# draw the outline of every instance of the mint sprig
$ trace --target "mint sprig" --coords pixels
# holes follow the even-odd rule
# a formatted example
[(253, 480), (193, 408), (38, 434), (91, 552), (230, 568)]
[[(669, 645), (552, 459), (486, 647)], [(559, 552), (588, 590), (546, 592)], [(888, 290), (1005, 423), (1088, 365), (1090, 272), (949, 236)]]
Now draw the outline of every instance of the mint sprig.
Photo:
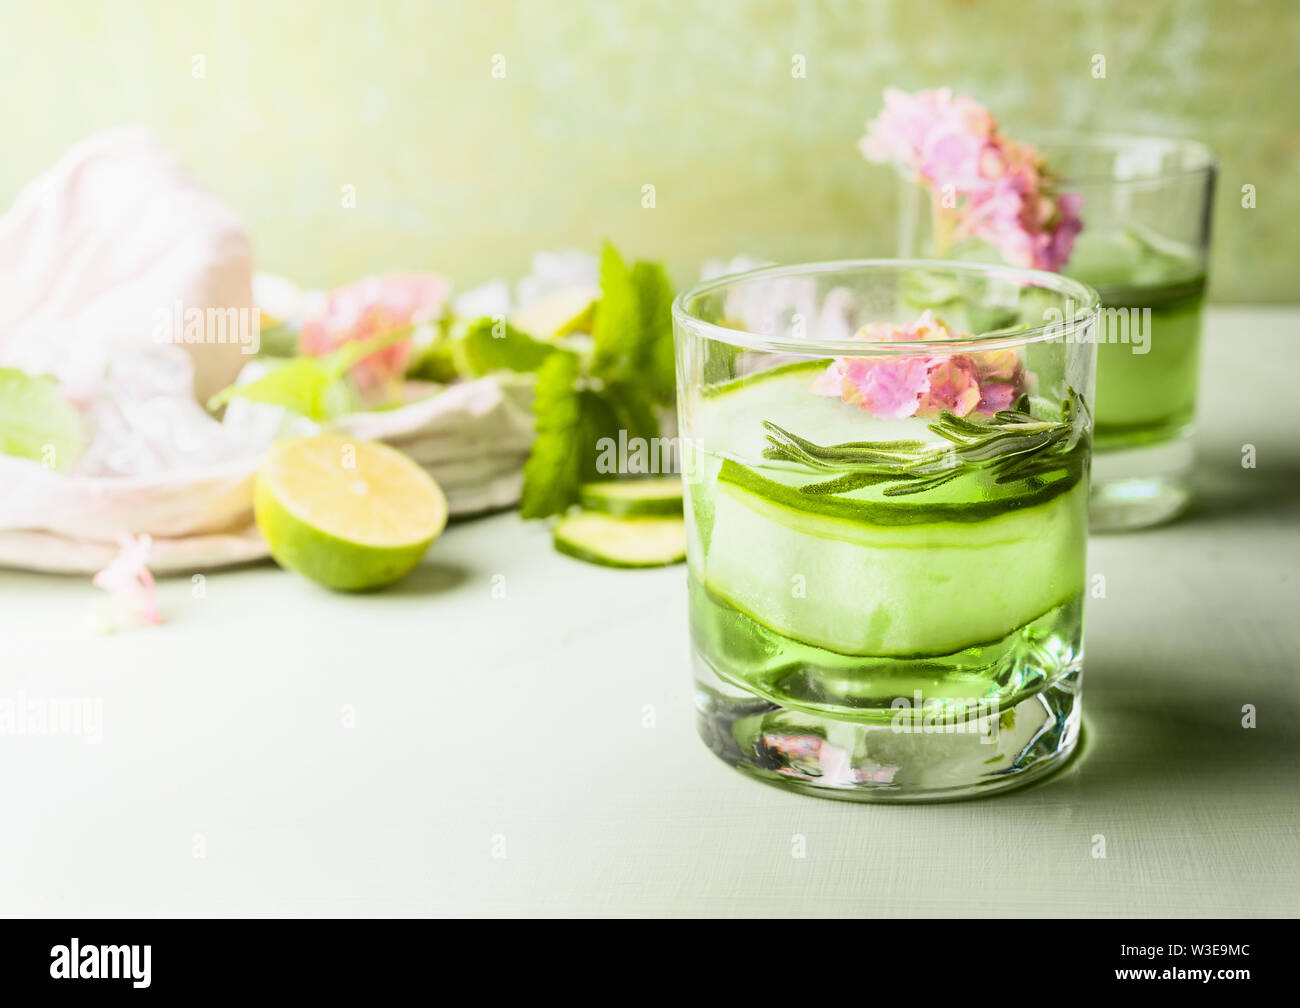
[(616, 416), (608, 400), (596, 390), (580, 386), (581, 366), (575, 355), (557, 355), (546, 362), (539, 373), (534, 400), (537, 436), (524, 469), (524, 482), (521, 501), (521, 513), (524, 518), (541, 518), (564, 511), (573, 501), (581, 484), (593, 478), (595, 470), (595, 446), (598, 439), (617, 426)]
[(606, 243), (602, 253), (600, 272), (601, 291), (592, 332), (594, 346), (590, 369), (593, 376), (608, 382), (631, 382), (647, 390), (657, 404), (666, 405), (673, 403), (675, 393), (675, 368), (673, 350), (671, 311), (672, 296), (671, 283), (662, 264), (640, 261), (628, 267), (611, 244)]
[(675, 379), (671, 312), (672, 286), (662, 265), (638, 261), (630, 267), (608, 242), (601, 257), (601, 295), (595, 310), (590, 353), (550, 356), (541, 366), (533, 409), (538, 436), (525, 468), (521, 511), (524, 518), (541, 518), (562, 512), (577, 501), (580, 484), (611, 475), (595, 471), (601, 438), (617, 439), (622, 430), (629, 439), (659, 436), (659, 411), (675, 399)]
[(1087, 435), (1089, 417), (1085, 400), (1073, 388), (1069, 388), (1061, 404), (1059, 421), (1043, 421), (1028, 413), (1028, 398), (1022, 396), (1014, 409), (995, 412), (988, 421), (975, 421), (944, 410), (928, 429), (955, 447), (913, 441), (863, 441), (821, 446), (764, 420), (768, 444), (763, 451), (764, 458), (795, 463), (817, 471), (836, 474), (830, 479), (803, 485), (801, 492), (813, 495), (838, 494), (884, 484), (883, 496), (891, 497), (912, 495), (933, 490), (966, 473), (987, 468), (998, 485), (1064, 472), (1070, 474), (1083, 465), (1084, 453), (1075, 450)]

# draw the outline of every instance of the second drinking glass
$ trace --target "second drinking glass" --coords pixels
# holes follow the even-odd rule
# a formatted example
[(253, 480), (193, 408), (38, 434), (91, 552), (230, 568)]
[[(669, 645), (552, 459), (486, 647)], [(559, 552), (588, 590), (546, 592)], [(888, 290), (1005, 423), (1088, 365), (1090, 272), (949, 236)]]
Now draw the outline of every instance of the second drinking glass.
[[(1035, 144), (1061, 193), (1075, 197), (1082, 228), (1061, 271), (1096, 288), (1101, 298), (1091, 516), (1094, 531), (1153, 525), (1177, 515), (1189, 502), (1202, 307), (1209, 252), (1211, 209), (1217, 162), (1200, 143), (1147, 137), (1061, 135), (1039, 137)], [(971, 238), (948, 243), (942, 190), (928, 190), (904, 176), (899, 252), (982, 261), (1001, 257), (991, 245)]]

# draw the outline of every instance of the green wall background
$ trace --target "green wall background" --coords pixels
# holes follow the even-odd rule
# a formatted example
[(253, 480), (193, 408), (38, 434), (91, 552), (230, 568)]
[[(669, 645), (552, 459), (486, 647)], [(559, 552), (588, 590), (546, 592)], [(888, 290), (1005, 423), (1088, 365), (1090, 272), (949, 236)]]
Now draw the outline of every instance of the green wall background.
[[(854, 144), (886, 85), (914, 88), (950, 84), (985, 101), (1011, 131), (1037, 126), (1148, 132), (1202, 138), (1222, 157), (1211, 292), (1220, 301), (1300, 300), (1300, 126), (1300, 4), (1289, 1), (1101, 0), (881, 0), (858, 3), (768, 0), (623, 3), (589, 0), (442, 2), (123, 2), (6, 0), (3, 6), (4, 128), (0, 199), (7, 206), (22, 184), (82, 135), (117, 123), (153, 125), (201, 179), (239, 208), (254, 238), (259, 266), (320, 286), (391, 268), (438, 269), (462, 284), (522, 272), (533, 249), (558, 246), (594, 247), (606, 235), (633, 254), (667, 258), (679, 283), (695, 278), (701, 259), (743, 252), (780, 260), (890, 254), (895, 231), (890, 173), (861, 161)], [(1241, 208), (1241, 186), (1256, 186), (1256, 210)], [(1093, 55), (1106, 56), (1106, 79), (1092, 77)], [(341, 206), (344, 185), (356, 186), (356, 208)], [(641, 207), (645, 184), (656, 186), (656, 207)], [(796, 53), (806, 58), (806, 79), (791, 76)], [(505, 78), (492, 77), (494, 55), (505, 56)], [(193, 76), (195, 54), (203, 57), (206, 77)]]

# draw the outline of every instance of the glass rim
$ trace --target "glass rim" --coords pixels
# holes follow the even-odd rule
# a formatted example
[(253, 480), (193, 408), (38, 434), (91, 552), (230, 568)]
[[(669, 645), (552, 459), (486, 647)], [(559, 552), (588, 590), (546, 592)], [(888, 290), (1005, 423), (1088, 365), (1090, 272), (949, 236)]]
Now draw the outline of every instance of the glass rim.
[(1094, 173), (1074, 174), (1055, 171), (1048, 156), (1048, 170), (1058, 175), (1063, 186), (1082, 185), (1098, 185), (1119, 186), (1151, 184), (1191, 176), (1216, 174), (1220, 164), (1218, 157), (1208, 145), (1196, 139), (1143, 134), (1076, 131), (1049, 129), (1025, 131), (1026, 141), (1047, 157), (1053, 147), (1117, 152), (1142, 146), (1181, 152), (1190, 156), (1187, 166), (1168, 170), (1140, 173), (1128, 178), (1117, 178), (1109, 174)]
[[(721, 276), (699, 282), (681, 291), (672, 302), (673, 321), (690, 332), (733, 346), (761, 352), (801, 354), (818, 357), (893, 355), (916, 355), (930, 350), (942, 353), (1010, 349), (1041, 342), (1060, 340), (1063, 334), (1084, 326), (1099, 314), (1102, 299), (1094, 288), (1063, 274), (1000, 264), (924, 258), (882, 258), (839, 260), (767, 266)], [(1078, 304), (1074, 314), (1058, 322), (983, 335), (971, 333), (967, 338), (919, 341), (797, 340), (774, 337), (704, 321), (688, 309), (687, 305), (710, 293), (750, 280), (806, 277), (829, 273), (870, 272), (882, 270), (926, 269), (986, 277), (991, 275), (1015, 281), (1021, 286), (1047, 288)]]

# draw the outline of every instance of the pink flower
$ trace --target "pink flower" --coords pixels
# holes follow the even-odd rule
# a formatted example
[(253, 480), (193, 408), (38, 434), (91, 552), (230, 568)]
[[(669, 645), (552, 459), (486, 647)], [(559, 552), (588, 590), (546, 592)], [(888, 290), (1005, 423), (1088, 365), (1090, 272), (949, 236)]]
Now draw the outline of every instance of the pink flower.
[(982, 396), (977, 406), (978, 412), (990, 415), (998, 411), (1010, 409), (1015, 400), (1024, 392), (1026, 374), (1023, 363), (1014, 350), (987, 351), (970, 355)]
[(900, 418), (910, 416), (916, 412), (920, 394), (928, 383), (928, 357), (881, 357), (873, 358), (851, 357), (836, 359), (814, 383), (812, 391), (819, 395), (842, 398), (844, 402), (855, 405), (881, 418)]
[(849, 358), (841, 360), (844, 402), (856, 405), (878, 417), (887, 418), (904, 418), (916, 413), (920, 395), (928, 383), (929, 359), (923, 356), (909, 357)]
[(144, 534), (136, 537), (120, 532), (116, 538), (120, 552), (106, 567), (94, 576), (93, 584), (108, 591), (120, 613), (130, 622), (156, 625), (162, 623), (157, 601), (156, 584), (147, 566), (152, 543), (150, 535)]
[[(381, 277), (372, 277), (330, 292), (320, 313), (304, 323), (300, 335), (300, 348), (303, 353), (320, 356), (330, 353), (349, 341), (367, 339), (436, 317), (449, 292), (449, 284), (440, 277), (429, 274), (394, 274)], [(377, 387), (402, 376), (410, 355), (409, 339), (366, 356), (353, 368), (353, 375), (362, 387)]]
[(1008, 410), (1021, 393), (1022, 387), (1008, 383), (995, 383), (981, 385), (981, 397), (976, 409), (981, 413), (990, 415), (1001, 410)]
[(942, 410), (949, 410), (959, 416), (965, 416), (975, 409), (981, 400), (980, 386), (972, 362), (967, 356), (958, 354), (941, 359), (931, 365), (928, 371), (928, 386), (921, 397), (918, 409), (920, 413), (935, 415)]
[(1058, 218), (1051, 232), (1047, 247), (1041, 257), (1046, 264), (1043, 268), (1059, 272), (1068, 261), (1076, 238), (1083, 228), (1080, 212), (1083, 201), (1082, 194), (1061, 194), (1056, 201), (1056, 210)]
[(870, 125), (859, 145), (864, 157), (873, 162), (910, 162), (924, 145), (932, 123), (944, 118), (951, 105), (951, 89), (923, 91), (910, 94), (894, 88), (887, 88), (884, 93), (884, 106), (882, 112)]
[(1014, 350), (983, 351), (970, 356), (980, 383), (991, 382), (1006, 382), (1014, 384), (1022, 384), (1024, 379), (1024, 368), (1019, 356)]
[(822, 372), (814, 382), (811, 391), (815, 394), (826, 397), (840, 397), (845, 394), (844, 380), (845, 358), (837, 358)]
[[(1023, 389), (1025, 374), (1023, 364), (1013, 350), (968, 353), (836, 358), (815, 380), (810, 390), (817, 395), (839, 398), (880, 418), (895, 419), (916, 415), (932, 417), (945, 409), (963, 417), (975, 411), (988, 414), (1008, 408)], [(856, 336), (865, 342), (903, 342), (959, 340), (969, 335), (955, 332), (928, 310), (913, 324), (869, 323)]]
[[(920, 182), (930, 190), (937, 215), (947, 221), (945, 234), (936, 233), (937, 253), (943, 255), (961, 238), (975, 238), (991, 243), (1009, 264), (1059, 271), (1067, 261), (1081, 226), (1079, 215), (1082, 197), (1077, 194), (1056, 194), (1053, 180), (1035, 149), (1003, 137), (989, 111), (968, 96), (954, 96), (948, 88), (911, 94), (887, 88), (882, 112), (869, 125), (859, 147), (868, 161), (894, 163), (915, 173)], [(951, 195), (955, 207), (944, 199)]]

